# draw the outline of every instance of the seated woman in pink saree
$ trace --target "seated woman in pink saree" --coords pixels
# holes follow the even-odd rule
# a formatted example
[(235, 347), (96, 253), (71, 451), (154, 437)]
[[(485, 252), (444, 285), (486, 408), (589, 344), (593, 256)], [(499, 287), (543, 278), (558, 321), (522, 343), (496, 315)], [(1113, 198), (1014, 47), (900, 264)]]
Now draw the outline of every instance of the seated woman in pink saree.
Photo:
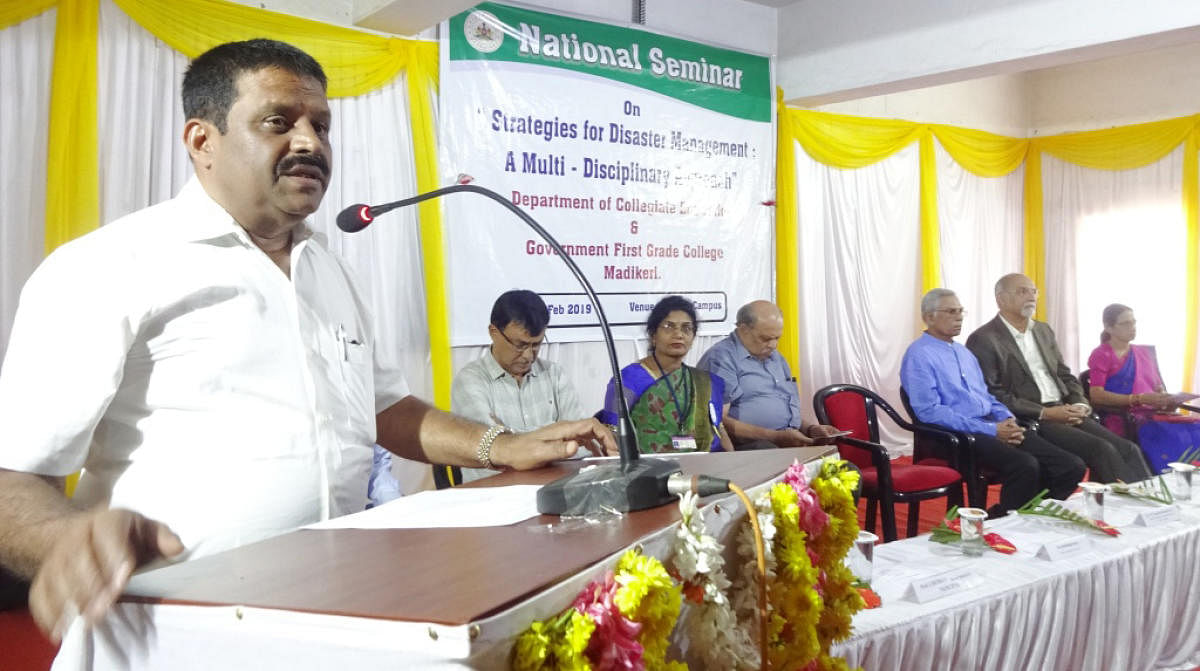
[(1091, 354), (1088, 361), (1089, 369), (1090, 396), (1106, 427), (1120, 435), (1124, 434), (1124, 412), (1129, 413), (1136, 427), (1137, 439), (1154, 472), (1160, 472), (1185, 452), (1200, 445), (1200, 417), (1172, 413), (1186, 397), (1167, 393), (1158, 370), (1154, 346), (1133, 345), (1131, 341), (1136, 337), (1136, 319), (1131, 308), (1117, 303), (1106, 307), (1103, 313), (1104, 330), (1101, 335), (1101, 344)]

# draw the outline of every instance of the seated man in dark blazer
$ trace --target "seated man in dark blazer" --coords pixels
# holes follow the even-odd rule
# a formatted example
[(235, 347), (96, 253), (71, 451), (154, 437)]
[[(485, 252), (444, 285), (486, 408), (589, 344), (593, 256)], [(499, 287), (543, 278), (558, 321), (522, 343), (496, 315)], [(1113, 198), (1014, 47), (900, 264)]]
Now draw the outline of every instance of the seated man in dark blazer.
[(1091, 409), (1077, 379), (1064, 362), (1051, 327), (1032, 318), (1036, 307), (1037, 289), (1027, 276), (1015, 273), (1003, 277), (996, 283), (995, 294), (1000, 313), (994, 319), (975, 330), (966, 341), (966, 346), (978, 359), (990, 392), (1021, 420), (1039, 420), (1038, 434), (1055, 445), (1076, 455), (1088, 465), (1092, 480), (1103, 482), (1143, 480), (1151, 475), (1139, 446), (1112, 433), (1090, 418)]

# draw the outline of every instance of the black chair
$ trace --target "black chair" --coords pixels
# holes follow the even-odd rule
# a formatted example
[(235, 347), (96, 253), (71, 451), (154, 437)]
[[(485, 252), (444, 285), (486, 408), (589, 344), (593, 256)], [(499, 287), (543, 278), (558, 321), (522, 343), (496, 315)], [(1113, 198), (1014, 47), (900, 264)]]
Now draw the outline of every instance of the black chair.
[[(987, 486), (998, 481), (992, 473), (978, 466), (974, 445), (974, 437), (969, 433), (957, 431), (941, 426), (920, 422), (911, 406), (907, 392), (901, 386), (900, 393), (902, 403), (914, 426), (935, 430), (940, 433), (925, 431), (915, 437), (914, 460), (919, 453), (937, 455), (926, 457), (922, 463), (937, 464), (943, 462), (960, 473), (966, 485), (968, 505), (979, 508), (986, 508)], [(939, 434), (951, 434), (957, 439), (952, 443), (940, 438)]]
[(836, 439), (840, 456), (856, 465), (862, 473), (862, 494), (867, 500), (866, 529), (873, 532), (877, 506), (881, 514), (885, 542), (897, 539), (894, 504), (908, 503), (907, 537), (917, 535), (920, 501), (946, 496), (949, 505), (962, 505), (962, 478), (957, 470), (945, 466), (924, 464), (892, 465), (888, 451), (880, 444), (879, 426), (876, 409), (882, 409), (898, 426), (915, 434), (938, 434), (941, 439), (956, 444), (958, 439), (948, 432), (916, 426), (902, 419), (890, 405), (873, 391), (856, 385), (838, 384), (822, 388), (814, 397), (814, 408), (819, 422), (849, 431), (850, 435)]

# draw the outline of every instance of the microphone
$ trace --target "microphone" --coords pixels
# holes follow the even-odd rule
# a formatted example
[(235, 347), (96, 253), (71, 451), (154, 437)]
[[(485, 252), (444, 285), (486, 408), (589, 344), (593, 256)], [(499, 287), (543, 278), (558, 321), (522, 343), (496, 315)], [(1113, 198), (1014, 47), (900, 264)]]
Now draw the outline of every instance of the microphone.
[(541, 514), (580, 515), (613, 509), (624, 512), (646, 509), (673, 502), (676, 497), (668, 489), (669, 476), (682, 471), (677, 460), (656, 458), (642, 460), (635, 430), (631, 420), (610, 325), (591, 284), (573, 260), (553, 237), (526, 212), (495, 191), (469, 183), (470, 176), (460, 175), (457, 184), (382, 205), (354, 204), (342, 210), (335, 219), (339, 229), (351, 233), (363, 230), (378, 216), (389, 211), (452, 193), (469, 192), (482, 195), (502, 205), (531, 228), (554, 249), (583, 288), (594, 308), (604, 337), (614, 382), (614, 394), (619, 418), (616, 435), (620, 457), (620, 465), (592, 467), (544, 485), (537, 493), (537, 507)]
[(367, 227), (374, 219), (374, 215), (368, 205), (362, 204), (355, 204), (346, 208), (337, 215), (336, 220), (336, 224), (340, 230), (348, 233), (352, 233), (360, 231)]
[[(349, 233), (354, 233), (362, 230), (372, 223), (375, 217), (384, 213), (448, 193), (461, 190), (480, 191), (507, 206), (520, 216), (525, 215), (521, 210), (490, 190), (476, 186), (469, 189), (459, 189), (452, 187), (437, 190), (394, 202), (376, 206), (371, 206), (361, 203), (348, 206), (337, 215), (336, 224), (340, 230)], [(475, 178), (465, 174), (458, 174), (455, 186), (466, 186)], [(545, 238), (547, 234), (534, 222), (535, 229)]]

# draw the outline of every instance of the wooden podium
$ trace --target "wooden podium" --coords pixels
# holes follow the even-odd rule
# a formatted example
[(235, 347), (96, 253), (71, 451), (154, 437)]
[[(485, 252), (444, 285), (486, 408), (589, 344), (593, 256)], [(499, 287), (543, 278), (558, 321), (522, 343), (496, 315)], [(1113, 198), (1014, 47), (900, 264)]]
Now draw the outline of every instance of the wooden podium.
[[(69, 631), (63, 650), (72, 649), (84, 668), (175, 669), (237, 668), (307, 670), (338, 668), (506, 669), (513, 639), (535, 619), (543, 619), (564, 608), (615, 554), (640, 543), (651, 554), (664, 557), (670, 545), (670, 530), (680, 519), (677, 505), (667, 505), (592, 524), (543, 515), (506, 527), (399, 529), (339, 529), (299, 530), (219, 554), (135, 575), (113, 612), (93, 630)], [(834, 451), (830, 446), (677, 456), (684, 472), (728, 478), (746, 490), (776, 478), (794, 461), (807, 462)], [(465, 485), (472, 488), (548, 482), (583, 467), (583, 462), (570, 461), (533, 472), (506, 473)], [(734, 528), (743, 515), (741, 502), (731, 496), (709, 512), (725, 531)]]
[[(635, 543), (647, 535), (679, 521), (678, 506), (668, 505), (625, 515), (623, 520), (571, 532), (569, 538), (544, 531), (560, 519), (544, 515), (507, 527), (445, 528), (377, 530), (299, 530), (240, 548), (134, 576), (123, 600), (152, 603), (225, 604), (446, 624), (463, 624), (485, 617)], [(829, 446), (726, 453), (677, 455), (685, 474), (712, 474), (748, 488), (775, 478), (795, 460), (805, 462), (831, 451)], [(580, 461), (570, 461), (536, 471), (504, 473), (465, 485), (469, 487), (546, 483), (580, 468)]]

